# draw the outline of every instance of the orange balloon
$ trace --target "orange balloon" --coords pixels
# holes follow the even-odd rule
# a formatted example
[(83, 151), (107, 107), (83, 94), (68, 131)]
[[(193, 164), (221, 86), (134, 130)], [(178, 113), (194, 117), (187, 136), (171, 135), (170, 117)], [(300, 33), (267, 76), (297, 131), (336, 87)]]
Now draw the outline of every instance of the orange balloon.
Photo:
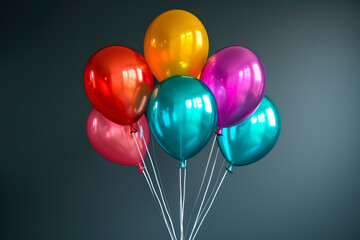
[(144, 52), (145, 58), (157, 80), (161, 82), (167, 78), (176, 75), (186, 75), (196, 77), (200, 72), (207, 59), (209, 46), (208, 36), (204, 26), (198, 18), (189, 12), (182, 10), (171, 10), (161, 14), (152, 22), (147, 30), (144, 41)]

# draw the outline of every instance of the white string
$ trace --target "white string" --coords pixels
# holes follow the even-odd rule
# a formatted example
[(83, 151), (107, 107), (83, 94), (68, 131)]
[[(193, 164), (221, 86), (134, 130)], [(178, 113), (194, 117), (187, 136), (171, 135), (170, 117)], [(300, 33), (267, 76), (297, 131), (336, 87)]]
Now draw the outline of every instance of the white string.
[(160, 186), (162, 191), (164, 194), (165, 201), (167, 208), (168, 208), (171, 219), (172, 219), (171, 209), (170, 209), (166, 194), (164, 190), (164, 189), (160, 173), (157, 162), (154, 144), (153, 135), (151, 135), (151, 139), (153, 152), (154, 163), (156, 170), (157, 173), (159, 177)]
[(150, 190), (152, 194), (154, 199), (155, 199), (155, 196), (150, 184), (146, 174), (144, 174), (144, 176), (146, 180)]
[(159, 182), (155, 168), (153, 163), (152, 158), (150, 154), (144, 137), (142, 129), (142, 125), (141, 127), (139, 120), (138, 123), (141, 134), (147, 153), (149, 157), (152, 168), (159, 191), (162, 202), (162, 203), (164, 206), (168, 219), (169, 219), (172, 230), (176, 240), (176, 235), (173, 224), (172, 219), (169, 213), (168, 207), (164, 199), (163, 192)]
[[(169, 233), (172, 240), (174, 240), (173, 236), (168, 223), (166, 220), (164, 212), (162, 206), (160, 205), (161, 212), (167, 228)], [(149, 186), (151, 191), (153, 192), (153, 190), (150, 184), (147, 176), (145, 172), (143, 170), (142, 172)], [(160, 204), (160, 202), (156, 193), (157, 192), (154, 192), (159, 204)]]
[[(147, 175), (144, 177), (146, 178), (146, 182), (148, 183), (151, 193), (153, 196), (154, 200), (156, 200), (155, 197), (155, 195), (151, 187), (149, 180), (147, 179)], [(144, 171), (143, 170), (143, 172), (144, 172)], [(145, 172), (146, 172), (146, 171), (145, 170)]]
[[(151, 186), (149, 182), (148, 178), (150, 178), (148, 171), (142, 171), (146, 173), (145, 177), (148, 184), (150, 190), (155, 201), (156, 201), (156, 198), (152, 188), (151, 187)], [(161, 214), (163, 217), (164, 219), (165, 216), (163, 212), (161, 212)]]
[(163, 220), (164, 220), (169, 232), (171, 239), (174, 240), (174, 239), (177, 240), (175, 235), (175, 233), (173, 237), (173, 233), (171, 231), (163, 209), (163, 207), (157, 193), (156, 192), (150, 176), (147, 169), (142, 155), (140, 150), (134, 133), (132, 133), (134, 139), (136, 144), (137, 149), (141, 158), (143, 163), (144, 163), (145, 171), (147, 173), (144, 173), (144, 171), (142, 171), (146, 179), (146, 174), (148, 174), (148, 181), (150, 184), (151, 188), (150, 188), (153, 192), (154, 193), (159, 205), (163, 216)]
[(182, 168), (179, 168), (179, 190), (180, 194), (179, 201), (180, 221), (180, 239), (183, 240), (184, 238), (184, 230), (183, 228), (184, 216), (185, 196), (186, 184), (186, 169), (184, 169), (184, 177), (182, 182)]
[(179, 176), (180, 199), (180, 232), (181, 230), (180, 236), (180, 240), (183, 240), (184, 238), (184, 225), (183, 227), (184, 219), (184, 210), (185, 204), (186, 186), (186, 168), (184, 168), (183, 186), (183, 188), (182, 189), (181, 180), (181, 174), (182, 168), (179, 168)]
[[(225, 171), (225, 172), (219, 185), (215, 193), (215, 195), (214, 195), (208, 208), (201, 220), (199, 226), (198, 226), (196, 231), (192, 239), (193, 240), (194, 240), (204, 220), (212, 206), (215, 199), (222, 184), (226, 176), (228, 171)], [(191, 240), (190, 237), (189, 240)]]
[(185, 202), (186, 188), (186, 170), (188, 169), (184, 168), (184, 177), (183, 192), (183, 211), (184, 213)]
[(210, 202), (211, 196), (213, 196), (214, 193), (216, 189), (216, 185), (217, 186), (220, 179), (221, 174), (224, 167), (226, 161), (224, 160), (219, 170), (218, 175), (213, 188), (209, 196), (209, 197), (206, 202), (203, 209), (202, 210), (200, 214), (200, 216), (202, 216), (205, 210), (205, 208), (206, 210), (209, 202)]
[[(158, 179), (156, 168), (154, 166), (153, 161), (147, 146), (143, 133), (142, 128), (140, 122), (138, 122), (138, 124), (140, 128), (142, 138), (148, 155), (150, 160), (151, 164), (155, 177), (160, 193), (160, 195), (164, 205), (166, 206), (166, 211), (168, 207), (169, 208), (167, 204), (165, 203), (164, 196), (165, 194), (165, 198), (166, 198), (165, 191), (163, 194), (163, 191), (160, 183), (161, 181), (160, 174), (159, 172), (159, 177)], [(168, 213), (169, 215), (170, 210), (170, 208)], [(160, 182), (159, 180), (160, 178)]]
[(192, 236), (192, 234), (193, 234), (197, 224), (198, 223), (200, 219), (200, 215), (205, 199), (211, 182), (214, 170), (216, 163), (217, 158), (219, 150), (219, 148), (218, 147), (216, 157), (213, 163), (212, 169), (210, 174), (209, 178), (204, 194), (198, 211), (193, 227), (191, 232), (190, 235), (189, 240)]
[(144, 176), (147, 180), (148, 184), (149, 182), (150, 189), (153, 195), (155, 194), (156, 200), (157, 200), (160, 207), (161, 212), (164, 220), (169, 232), (171, 239), (174, 240), (173, 235), (171, 231), (163, 210), (161, 203), (157, 194), (155, 190), (154, 186), (152, 182), (151, 177), (147, 169), (145, 162), (141, 153), (134, 133), (132, 133), (134, 139), (137, 147), (137, 149), (144, 165), (144, 171), (142, 171), (144, 175)]
[(193, 207), (191, 212), (190, 216), (185, 232), (185, 236), (186, 236), (188, 229), (190, 223), (197, 203), (203, 186), (205, 178), (207, 174), (208, 167), (210, 162), (210, 160), (213, 150), (215, 142), (217, 135), (215, 135), (212, 145), (208, 160), (206, 166), (204, 173), (199, 190)]
[(180, 231), (180, 239), (183, 240), (183, 229), (182, 225), (183, 219), (183, 206), (182, 189), (182, 176), (181, 178), (182, 172), (180, 167), (179, 169), (179, 215)]

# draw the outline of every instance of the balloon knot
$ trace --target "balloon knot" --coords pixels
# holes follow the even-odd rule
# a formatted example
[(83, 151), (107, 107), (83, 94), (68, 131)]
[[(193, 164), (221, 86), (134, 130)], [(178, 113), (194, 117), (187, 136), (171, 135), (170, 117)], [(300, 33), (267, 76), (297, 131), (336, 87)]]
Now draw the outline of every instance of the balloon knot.
[(142, 166), (141, 163), (138, 164), (139, 170), (137, 171), (141, 172), (145, 170), (145, 167)]
[(138, 130), (132, 125), (130, 125), (130, 133), (136, 133)]
[(229, 173), (233, 173), (232, 168), (233, 168), (233, 164), (230, 164), (226, 169)]
[(181, 160), (179, 168), (181, 168), (185, 169), (186, 167), (186, 160)]
[(221, 130), (222, 132), (222, 127), (220, 127), (215, 133), (219, 136), (223, 136)]

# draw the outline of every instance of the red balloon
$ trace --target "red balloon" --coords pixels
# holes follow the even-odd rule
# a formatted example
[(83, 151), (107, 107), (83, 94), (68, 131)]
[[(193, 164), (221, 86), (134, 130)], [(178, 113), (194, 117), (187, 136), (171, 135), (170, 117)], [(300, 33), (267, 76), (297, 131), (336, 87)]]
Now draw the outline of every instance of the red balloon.
[(111, 121), (123, 125), (131, 125), (140, 119), (146, 108), (146, 104), (149, 96), (153, 88), (153, 79), (151, 71), (144, 58), (137, 52), (129, 48), (122, 46), (108, 46), (98, 51), (89, 59), (84, 72), (84, 86), (87, 96), (94, 108)]
[[(119, 125), (107, 119), (94, 109), (93, 109), (88, 116), (87, 125), (87, 132), (90, 142), (96, 151), (102, 156), (108, 160), (121, 165), (133, 166), (134, 165), (139, 165), (139, 171), (143, 170), (141, 164), (142, 160), (133, 137), (132, 133), (129, 132), (129, 126)], [(139, 121), (140, 125), (136, 123), (133, 125), (138, 129), (143, 128), (134, 134), (142, 156), (144, 157), (146, 153), (146, 147), (149, 144), (149, 127), (145, 115), (143, 115)], [(146, 146), (145, 145), (142, 136), (144, 136)]]

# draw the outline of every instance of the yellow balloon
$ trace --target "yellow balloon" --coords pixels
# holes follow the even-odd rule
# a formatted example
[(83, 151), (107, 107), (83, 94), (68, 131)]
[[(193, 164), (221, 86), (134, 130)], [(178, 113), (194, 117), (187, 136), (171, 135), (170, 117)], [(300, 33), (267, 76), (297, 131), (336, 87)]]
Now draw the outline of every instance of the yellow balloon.
[(204, 26), (198, 18), (189, 12), (182, 10), (170, 10), (159, 15), (150, 25), (147, 30), (144, 41), (144, 50), (145, 58), (153, 73), (157, 80), (161, 82), (167, 78), (176, 75), (186, 75), (196, 77), (200, 72), (207, 59), (209, 47), (209, 42), (207, 33)]

